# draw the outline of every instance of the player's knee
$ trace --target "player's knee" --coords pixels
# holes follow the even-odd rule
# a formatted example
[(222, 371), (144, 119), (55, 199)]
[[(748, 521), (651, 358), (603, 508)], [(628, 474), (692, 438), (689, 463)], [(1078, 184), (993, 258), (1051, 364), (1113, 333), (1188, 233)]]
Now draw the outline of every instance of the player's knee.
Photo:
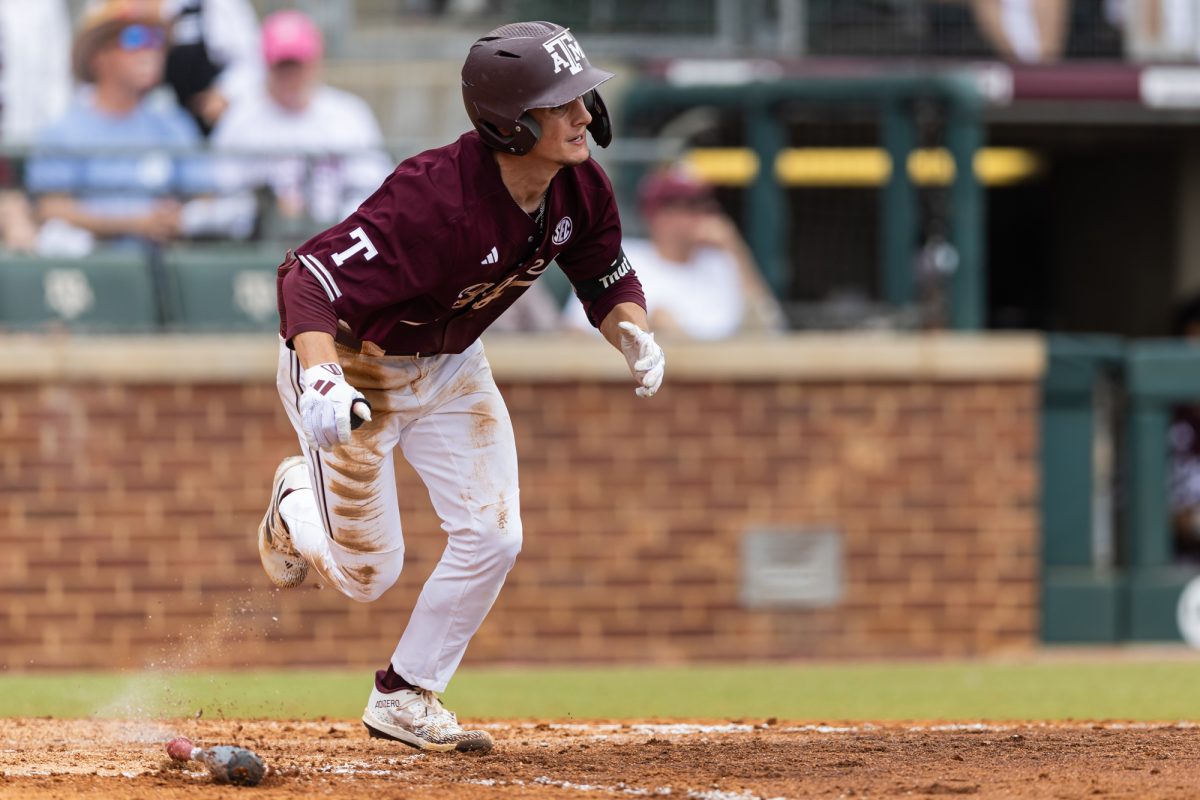
[(497, 556), (502, 562), (506, 563), (509, 569), (515, 562), (522, 548), (522, 536), (519, 529), (514, 532), (513, 531), (507, 532), (498, 539), (496, 546)]
[(373, 602), (383, 595), (387, 587), (372, 585), (357, 585), (350, 588), (350, 591), (346, 594), (353, 600), (360, 603), (369, 603)]
[(506, 504), (499, 504), (488, 509), (494, 513), (493, 525), (483, 533), (483, 541), (489, 556), (507, 569), (511, 568), (522, 548), (523, 530), (517, 507)]
[(371, 602), (377, 599), (396, 583), (402, 571), (404, 556), (403, 548), (384, 554), (380, 554), (380, 558), (369, 563), (343, 568), (348, 578), (347, 593), (353, 600), (364, 603)]

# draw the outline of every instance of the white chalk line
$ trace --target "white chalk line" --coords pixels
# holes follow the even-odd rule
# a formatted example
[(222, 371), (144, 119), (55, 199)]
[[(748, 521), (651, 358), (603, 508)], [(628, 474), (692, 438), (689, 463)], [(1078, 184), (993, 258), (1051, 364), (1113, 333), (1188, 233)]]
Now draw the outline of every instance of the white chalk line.
[(377, 776), (402, 774), (407, 770), (392, 768), (384, 768), (379, 764), (385, 764), (391, 767), (408, 764), (414, 761), (425, 758), (425, 754), (420, 753), (415, 754), (400, 758), (386, 758), (373, 763), (364, 761), (357, 761), (323, 766), (314, 771), (321, 774), (346, 775), (373, 775)]
[(493, 723), (481, 726), (494, 730), (530, 731), (539, 729), (587, 734), (600, 739), (616, 738), (622, 736), (668, 736), (727, 735), (764, 731), (787, 733), (850, 734), (893, 730), (917, 733), (928, 732), (1005, 732), (1024, 729), (1079, 729), (1136, 730), (1191, 729), (1200, 728), (1200, 722), (1188, 721), (1164, 722), (1100, 722), (1024, 721), (997, 723), (938, 723), (934, 724), (868, 723), (853, 725), (806, 724), (781, 726), (767, 723), (750, 724), (634, 723), (630, 724), (610, 723), (587, 724), (583, 723)]
[(527, 786), (532, 785), (547, 786), (582, 792), (597, 792), (642, 797), (678, 797), (690, 800), (787, 800), (782, 797), (763, 798), (748, 792), (735, 792), (719, 790), (694, 790), (686, 789), (677, 791), (670, 786), (652, 788), (632, 787), (622, 782), (614, 785), (584, 784), (540, 776), (528, 782), (520, 779), (503, 780), (489, 779), (477, 779), (462, 781), (467, 784), (487, 786)]

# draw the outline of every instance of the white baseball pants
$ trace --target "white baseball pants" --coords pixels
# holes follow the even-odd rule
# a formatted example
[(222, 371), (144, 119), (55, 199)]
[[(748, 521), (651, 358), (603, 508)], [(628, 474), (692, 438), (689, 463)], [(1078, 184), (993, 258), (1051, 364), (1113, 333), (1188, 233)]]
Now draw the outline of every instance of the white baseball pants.
[(279, 508), (299, 552), (325, 581), (356, 601), (371, 602), (397, 581), (402, 568), (404, 548), (392, 451), (398, 446), (424, 483), (449, 539), (440, 561), (425, 584), (390, 662), (397, 673), (413, 684), (438, 692), (445, 690), (472, 638), (495, 601), (522, 545), (516, 449), (511, 420), (478, 340), (462, 354), (427, 357), (367, 357), (339, 345), (338, 352), (347, 381), (370, 400), (373, 419), (354, 432), (350, 443), (327, 451), (309, 449), (303, 436), (298, 408), (303, 371), (294, 352), (281, 342), (277, 376), (278, 390), (307, 461), (313, 492), (296, 491), (286, 497)]

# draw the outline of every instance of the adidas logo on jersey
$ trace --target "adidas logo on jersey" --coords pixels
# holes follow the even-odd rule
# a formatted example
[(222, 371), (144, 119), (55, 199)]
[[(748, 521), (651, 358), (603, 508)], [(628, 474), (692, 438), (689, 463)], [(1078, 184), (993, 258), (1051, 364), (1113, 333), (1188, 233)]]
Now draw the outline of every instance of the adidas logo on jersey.
[(490, 252), (480, 261), (481, 265), (489, 265), (496, 264), (499, 260), (497, 247), (493, 246)]

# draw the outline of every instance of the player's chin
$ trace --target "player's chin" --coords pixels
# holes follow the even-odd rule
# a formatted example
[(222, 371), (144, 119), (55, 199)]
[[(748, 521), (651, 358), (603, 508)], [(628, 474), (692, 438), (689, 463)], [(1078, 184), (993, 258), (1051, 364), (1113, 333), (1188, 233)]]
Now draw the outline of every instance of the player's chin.
[(564, 154), (560, 161), (561, 166), (575, 166), (587, 162), (590, 158), (590, 150), (586, 142), (581, 146), (577, 145), (570, 148), (570, 151)]

